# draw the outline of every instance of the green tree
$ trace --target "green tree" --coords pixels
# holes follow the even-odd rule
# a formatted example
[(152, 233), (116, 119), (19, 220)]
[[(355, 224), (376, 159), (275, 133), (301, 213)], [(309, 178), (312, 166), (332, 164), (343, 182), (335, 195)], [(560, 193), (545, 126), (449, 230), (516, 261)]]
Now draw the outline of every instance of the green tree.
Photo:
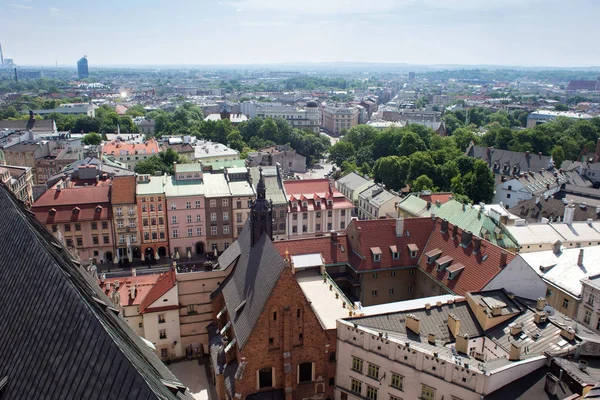
[(469, 128), (458, 128), (453, 132), (451, 137), (454, 138), (456, 145), (461, 151), (465, 151), (471, 142), (471, 141), (475, 141), (477, 144), (478, 138)]
[(396, 190), (402, 189), (406, 184), (410, 166), (410, 162), (407, 157), (389, 156), (387, 157), (383, 157), (376, 161), (372, 171), (375, 181), (383, 183), (388, 188)]
[(432, 179), (425, 175), (422, 175), (412, 182), (411, 189), (412, 192), (421, 192), (425, 190), (436, 191), (437, 191), (437, 187), (433, 183)]
[(332, 162), (336, 165), (340, 166), (345, 161), (353, 162), (355, 155), (355, 150), (353, 144), (349, 142), (345, 141), (339, 141), (334, 145), (330, 147), (329, 153), (329, 157)]
[(98, 133), (92, 132), (93, 133), (86, 134), (82, 139), (82, 143), (86, 145), (97, 145), (101, 144), (102, 140), (102, 136)]
[(481, 202), (490, 203), (494, 195), (495, 187), (495, 183), (493, 174), (485, 161), (478, 159), (473, 163), (473, 170), (465, 175), (462, 180), (465, 193), (473, 202), (477, 203)]
[(569, 109), (569, 107), (565, 104), (559, 103), (555, 105), (554, 108), (557, 111), (568, 111)]
[(227, 140), (228, 146), (232, 148), (241, 152), (244, 148), (246, 146), (238, 129), (233, 129), (229, 135), (227, 136)]
[(414, 132), (406, 132), (403, 136), (398, 147), (398, 154), (401, 156), (409, 156), (417, 152), (426, 150), (426, 146), (424, 141)]
[(555, 146), (551, 153), (553, 161), (554, 161), (555, 168), (560, 168), (562, 164), (565, 159), (565, 153), (562, 147), (560, 146)]

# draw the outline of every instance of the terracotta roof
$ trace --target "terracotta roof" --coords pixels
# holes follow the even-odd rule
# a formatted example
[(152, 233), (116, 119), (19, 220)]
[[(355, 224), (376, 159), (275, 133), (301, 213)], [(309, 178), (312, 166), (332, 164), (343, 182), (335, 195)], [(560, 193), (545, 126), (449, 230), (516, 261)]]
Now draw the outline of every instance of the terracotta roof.
[[(31, 209), (37, 220), (44, 224), (52, 224), (65, 222), (98, 221), (106, 220), (110, 219), (111, 215), (109, 206), (105, 204), (100, 208), (93, 204), (88, 204), (79, 206), (70, 205), (51, 207), (35, 207)], [(76, 208), (78, 212), (74, 212)]]
[[(351, 248), (350, 257), (350, 263), (356, 271), (360, 271), (416, 265), (420, 254), (415, 258), (411, 258), (409, 253), (406, 249), (409, 244), (416, 245), (420, 250), (424, 249), (430, 234), (434, 221), (428, 218), (413, 218), (404, 220), (403, 236), (396, 236), (396, 219), (363, 220), (353, 220), (348, 227), (346, 234)], [(371, 251), (375, 246), (383, 249), (379, 262), (374, 262)], [(393, 259), (391, 246), (395, 246), (400, 252), (399, 259)]]
[(319, 237), (280, 241), (272, 242), (279, 254), (284, 257), (287, 250), (291, 256), (314, 253), (320, 253), (326, 264), (347, 263), (349, 248), (347, 241), (346, 235), (337, 235), (337, 245), (333, 242), (331, 237)]
[(449, 201), (453, 196), (451, 192), (447, 192), (449, 193), (434, 193), (427, 195), (420, 194), (420, 198), (426, 201), (429, 201), (434, 204), (438, 201), (442, 204), (443, 204)]
[(120, 155), (122, 151), (128, 152), (124, 154), (132, 155), (136, 154), (136, 150), (139, 154), (151, 155), (156, 154), (160, 151), (157, 141), (153, 139), (151, 139), (143, 143), (134, 143), (118, 142), (114, 141), (103, 145), (102, 148), (102, 153), (109, 155)]
[(156, 283), (143, 300), (140, 305), (140, 313), (144, 313), (148, 307), (152, 305), (153, 303), (170, 290), (176, 285), (176, 277), (174, 269), (171, 269), (163, 274), (161, 274)]
[[(140, 305), (143, 300), (154, 286), (161, 275), (159, 274), (147, 274), (145, 275), (115, 278), (107, 278), (104, 282), (100, 282), (100, 286), (106, 295), (110, 298), (111, 293), (115, 291), (114, 283), (118, 281), (119, 285), (118, 291), (120, 295), (120, 302), (122, 307)], [(136, 291), (134, 298), (131, 297), (130, 290), (134, 284), (135, 285)], [(107, 283), (111, 286), (107, 290)]]
[[(427, 257), (422, 256), (419, 261), (419, 267), (457, 295), (463, 295), (467, 292), (481, 291), (516, 255), (509, 252), (481, 238), (481, 248), (477, 255), (473, 253), (474, 243), (473, 239), (466, 248), (461, 245), (462, 230), (458, 229), (456, 238), (452, 237), (453, 228), (451, 224), (445, 233), (441, 232), (441, 220), (437, 219), (433, 230), (425, 248), (425, 254), (437, 248), (442, 250), (442, 257), (435, 262), (427, 263)], [(440, 271), (436, 268), (440, 261), (445, 261), (452, 257), (452, 263)], [(465, 267), (462, 272), (448, 280), (448, 270), (453, 271), (459, 270), (461, 265)]]
[(110, 191), (110, 187), (105, 186), (97, 187), (91, 187), (83, 187), (64, 189), (60, 191), (54, 189), (48, 190), (35, 202), (33, 207), (69, 205), (96, 204), (109, 203), (110, 199), (109, 195)]
[(130, 204), (135, 203), (136, 177), (134, 176), (115, 176), (112, 181), (112, 187), (111, 198), (112, 204)]
[[(349, 209), (354, 208), (354, 204), (348, 200), (345, 196), (334, 187), (330, 187), (329, 179), (310, 179), (306, 180), (300, 180), (284, 181), (285, 192), (288, 194), (289, 212), (297, 212), (332, 209), (340, 209), (345, 208)], [(332, 206), (327, 206), (327, 199), (334, 201)], [(292, 203), (296, 201), (298, 203), (296, 208), (292, 207)], [(307, 207), (302, 207), (303, 202), (307, 202)], [(320, 206), (315, 205), (320, 199)]]

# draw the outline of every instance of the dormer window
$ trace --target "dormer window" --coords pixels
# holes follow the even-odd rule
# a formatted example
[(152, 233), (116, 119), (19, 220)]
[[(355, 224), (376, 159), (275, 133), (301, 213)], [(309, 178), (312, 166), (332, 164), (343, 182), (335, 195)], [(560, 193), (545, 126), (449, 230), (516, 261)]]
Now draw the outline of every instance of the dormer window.
[(318, 199), (316, 202), (316, 207), (321, 207), (321, 203)]
[(79, 214), (80, 210), (80, 208), (79, 207), (75, 207), (72, 211), (73, 214)]
[(98, 205), (95, 209), (96, 213), (100, 213), (102, 210), (102, 206)]
[(430, 264), (434, 262), (442, 253), (442, 251), (441, 250), (436, 248), (426, 253), (425, 254), (427, 258), (427, 264)]
[(327, 200), (327, 204), (328, 206), (332, 206), (333, 205), (333, 201), (331, 200)]
[(380, 262), (381, 260), (381, 255), (382, 253), (380, 248), (378, 247), (373, 247), (369, 250), (371, 250), (373, 257), (373, 261), (376, 262)]
[(460, 264), (461, 263), (457, 263), (455, 264), (454, 264), (448, 268), (448, 280), (451, 280), (461, 273), (460, 272), (464, 269), (464, 265)]
[(496, 163), (493, 164), (493, 169), (496, 170), (499, 168), (499, 165)]
[(400, 254), (398, 250), (397, 246), (393, 245), (394, 246), (390, 246), (390, 250), (392, 257), (392, 259), (397, 260), (399, 259), (399, 256)]
[(513, 174), (516, 174), (520, 171), (519, 170), (518, 166), (514, 166), (512, 170), (513, 172)]
[(453, 260), (453, 258), (449, 256), (446, 256), (442, 257), (436, 261), (437, 266), (437, 270), (438, 272), (444, 270)]
[(417, 258), (418, 253), (419, 249), (417, 245), (415, 244), (408, 244), (407, 246), (410, 252), (410, 257), (413, 258)]
[(308, 204), (305, 200), (303, 203), (302, 201), (302, 206), (303, 208), (307, 208), (308, 206)]
[(506, 164), (504, 164), (503, 168), (503, 172), (506, 173), (509, 171), (509, 166)]
[(56, 209), (53, 208), (49, 210), (49, 215), (54, 216), (56, 213)]
[(297, 202), (293, 202), (292, 204), (292, 208), (297, 208), (298, 207), (298, 203)]

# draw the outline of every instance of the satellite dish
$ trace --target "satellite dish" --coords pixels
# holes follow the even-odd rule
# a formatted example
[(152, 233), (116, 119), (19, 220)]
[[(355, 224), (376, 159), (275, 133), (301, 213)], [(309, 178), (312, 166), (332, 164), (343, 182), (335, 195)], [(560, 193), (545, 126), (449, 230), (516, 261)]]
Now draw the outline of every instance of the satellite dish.
[(552, 307), (548, 305), (544, 307), (543, 310), (545, 312), (550, 316), (553, 316), (555, 313), (556, 312), (553, 307)]

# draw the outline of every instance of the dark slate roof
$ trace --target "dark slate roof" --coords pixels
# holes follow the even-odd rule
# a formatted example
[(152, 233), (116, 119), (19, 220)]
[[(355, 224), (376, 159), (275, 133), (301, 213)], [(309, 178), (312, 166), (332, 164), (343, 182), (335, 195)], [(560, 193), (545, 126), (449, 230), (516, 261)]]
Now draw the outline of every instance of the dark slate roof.
[(192, 398), (187, 395), (173, 393), (164, 383), (185, 389), (145, 343), (110, 306), (109, 301), (91, 275), (71, 259), (68, 252), (4, 186), (0, 184), (0, 207), (3, 213), (0, 221), (0, 333), (0, 381), (6, 377), (8, 383), (0, 392), (0, 400), (29, 399), (165, 399)]
[(546, 374), (552, 372), (549, 367), (544, 366), (498, 389), (484, 397), (485, 400), (507, 400), (511, 399), (528, 400), (547, 400), (564, 399), (573, 394), (573, 393), (565, 383), (558, 385), (557, 395), (552, 395), (545, 390)]
[[(546, 218), (552, 221), (563, 220), (565, 205), (562, 200), (551, 198), (533, 198), (528, 200), (524, 200), (511, 208), (511, 212), (526, 220), (528, 222), (541, 222), (541, 218)], [(576, 221), (587, 221), (587, 219), (591, 219), (595, 220), (599, 219), (599, 215), (595, 206), (589, 205), (584, 201), (585, 205), (579, 202), (576, 203), (573, 220)]]
[(241, 350), (248, 340), (263, 310), (265, 305), (275, 286), (284, 267), (284, 262), (268, 235), (263, 233), (258, 241), (252, 247), (251, 242), (251, 225), (247, 222), (234, 245), (228, 248), (219, 258), (219, 265), (224, 266), (232, 261), (236, 263), (233, 271), (224, 283), (221, 290), (223, 294), (230, 321), (231, 321), (238, 346)]
[(583, 90), (591, 91), (600, 90), (600, 81), (594, 80), (570, 80), (566, 90), (570, 91)]
[(471, 337), (476, 337), (481, 336), (483, 332), (478, 323), (467, 302), (463, 300), (452, 304), (445, 303), (441, 306), (431, 305), (431, 309), (427, 310), (423, 308), (416, 310), (347, 319), (350, 322), (379, 331), (393, 332), (403, 334), (407, 334), (408, 337), (415, 336), (411, 331), (406, 329), (406, 315), (413, 314), (420, 319), (420, 336), (425, 338), (425, 342), (429, 333), (435, 333), (436, 339), (445, 343), (454, 341), (447, 326), (448, 316), (451, 312), (460, 319), (460, 323), (459, 334), (467, 334)]
[[(517, 167), (519, 172), (525, 172), (532, 171), (537, 172), (541, 170), (548, 170), (551, 160), (550, 156), (541, 155), (530, 153), (529, 155), (524, 153), (472, 145), (466, 150), (466, 155), (475, 158), (484, 160), (490, 167), (495, 174), (500, 174), (513, 175), (513, 167)], [(508, 168), (507, 173), (503, 172), (505, 164)]]

